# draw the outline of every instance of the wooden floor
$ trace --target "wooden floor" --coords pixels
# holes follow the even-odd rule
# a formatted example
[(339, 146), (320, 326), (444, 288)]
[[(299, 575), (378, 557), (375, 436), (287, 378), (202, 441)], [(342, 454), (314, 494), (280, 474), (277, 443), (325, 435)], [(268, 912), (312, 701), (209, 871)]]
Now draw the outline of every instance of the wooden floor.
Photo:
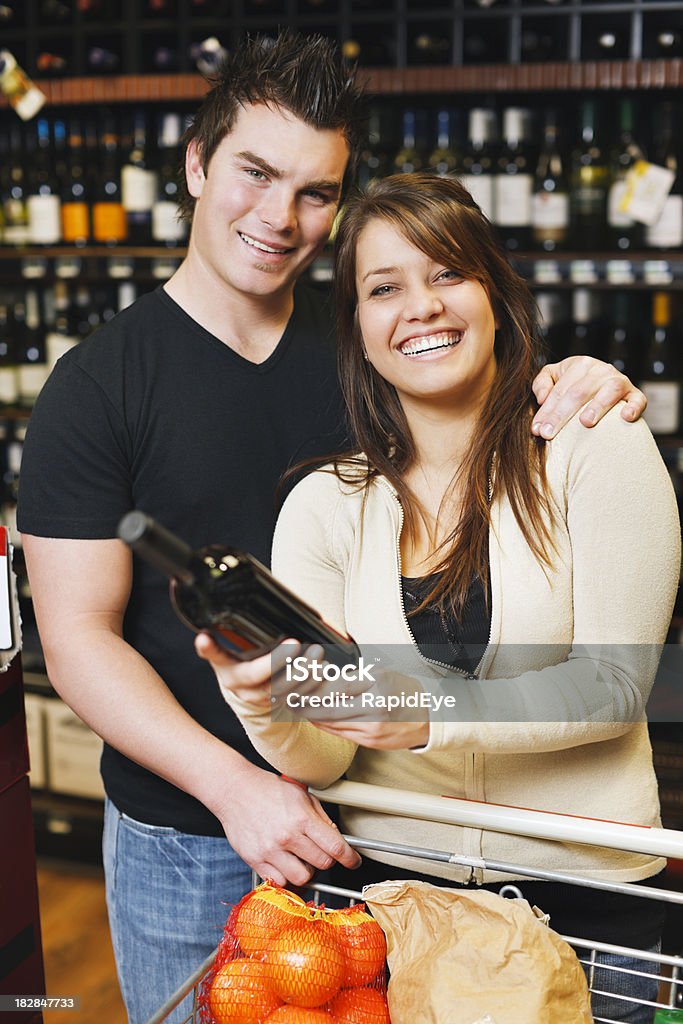
[(71, 995), (80, 997), (80, 1011), (46, 1011), (44, 1024), (126, 1024), (127, 1017), (120, 996), (109, 934), (104, 892), (104, 882), (101, 870), (89, 866), (42, 860), (38, 863), (38, 878), (43, 948), (45, 961), (47, 995)]

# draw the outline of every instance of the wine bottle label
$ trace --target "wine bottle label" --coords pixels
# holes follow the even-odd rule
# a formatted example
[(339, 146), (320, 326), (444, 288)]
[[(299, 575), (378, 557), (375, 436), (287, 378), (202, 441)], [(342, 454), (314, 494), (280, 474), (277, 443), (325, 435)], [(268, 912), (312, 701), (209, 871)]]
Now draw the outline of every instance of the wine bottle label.
[(469, 175), (465, 174), (460, 177), (461, 184), (465, 187), (484, 214), (489, 220), (493, 220), (494, 209), (493, 202), (493, 179), (492, 175)]
[(600, 187), (580, 186), (575, 190), (573, 196), (576, 212), (582, 217), (599, 217), (604, 216), (605, 191)]
[(628, 193), (628, 187), (626, 181), (622, 179), (617, 181), (610, 187), (608, 195), (608, 201), (607, 214), (609, 226), (613, 228), (632, 228), (636, 222), (621, 209)]
[(186, 222), (178, 220), (178, 204), (163, 200), (155, 203), (152, 210), (152, 235), (154, 240), (162, 242), (180, 242), (185, 239), (187, 228)]
[(664, 248), (677, 248), (683, 246), (683, 195), (669, 195), (666, 200), (660, 216), (655, 223), (646, 227), (646, 244), (651, 247)]
[(81, 202), (71, 202), (62, 204), (62, 225), (63, 241), (73, 243), (88, 239), (90, 233), (88, 204)]
[(95, 241), (106, 243), (124, 241), (127, 237), (127, 224), (126, 211), (120, 203), (94, 203), (93, 208), (93, 234)]
[(34, 401), (37, 397), (43, 386), (47, 378), (49, 371), (46, 363), (23, 363), (18, 366), (18, 388), (21, 398), (25, 401)]
[(532, 199), (532, 223), (534, 228), (558, 230), (567, 228), (569, 223), (569, 195), (560, 193), (553, 193), (542, 191), (534, 195)]
[(131, 165), (127, 165), (122, 168), (121, 177), (122, 202), (125, 210), (132, 212), (149, 212), (153, 207), (157, 190), (157, 173)]
[(4, 218), (5, 222), (4, 233), (4, 244), (18, 246), (28, 244), (28, 226), (26, 205), (22, 200), (9, 198), (4, 202)]
[(30, 195), (27, 200), (28, 224), (28, 236), (30, 244), (57, 244), (61, 239), (61, 203), (58, 195)]
[(531, 224), (532, 210), (532, 192), (533, 180), (531, 175), (504, 175), (495, 175), (494, 203), (495, 207), (495, 223), (503, 227), (514, 227), (527, 226)]
[(641, 388), (647, 399), (648, 404), (643, 416), (646, 422), (654, 434), (672, 434), (678, 432), (680, 424), (680, 383), (676, 381), (650, 381), (641, 383)]
[(11, 405), (17, 402), (19, 394), (18, 385), (17, 372), (15, 367), (0, 367), (0, 402)]

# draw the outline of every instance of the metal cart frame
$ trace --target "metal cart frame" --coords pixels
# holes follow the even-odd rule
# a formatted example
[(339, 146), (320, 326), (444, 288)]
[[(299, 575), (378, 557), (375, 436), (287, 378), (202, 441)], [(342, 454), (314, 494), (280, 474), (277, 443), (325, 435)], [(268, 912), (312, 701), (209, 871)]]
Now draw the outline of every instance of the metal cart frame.
[[(310, 790), (318, 798), (341, 805), (482, 829), (558, 841), (564, 841), (683, 859), (683, 832), (617, 823), (446, 797), (433, 796), (345, 781), (341, 781), (322, 791)], [(668, 991), (664, 1001), (649, 1002), (613, 994), (614, 999), (651, 1006), (653, 1010), (674, 1008), (683, 996), (683, 957), (648, 952), (563, 934), (585, 968), (590, 992), (602, 994), (597, 973), (611, 971), (659, 979)], [(552, 881), (683, 905), (683, 893), (638, 884), (598, 881), (575, 875), (538, 869), (478, 858), (467, 858), (447, 852), (371, 840), (345, 835), (349, 844), (359, 849), (398, 854), (439, 863), (450, 863), (539, 880)], [(200, 984), (212, 965), (216, 954), (215, 950), (146, 1023), (161, 1024), (188, 995), (193, 993), (193, 1007), (181, 1024), (199, 1024), (198, 996)], [(325, 893), (343, 898), (352, 903), (362, 900), (361, 892), (313, 882), (309, 887), (317, 904)], [(636, 970), (596, 963), (601, 952), (638, 959), (643, 965)], [(523, 896), (515, 881), (501, 888), (503, 895)], [(617, 1024), (609, 1018), (594, 1017), (595, 1024)]]

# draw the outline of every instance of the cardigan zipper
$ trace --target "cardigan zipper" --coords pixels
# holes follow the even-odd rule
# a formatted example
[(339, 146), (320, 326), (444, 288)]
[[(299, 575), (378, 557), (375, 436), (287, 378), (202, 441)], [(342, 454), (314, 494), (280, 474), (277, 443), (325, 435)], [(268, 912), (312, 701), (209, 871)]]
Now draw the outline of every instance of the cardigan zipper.
[(398, 496), (392, 489), (385, 484), (398, 506), (400, 518), (400, 527), (396, 542), (397, 566), (399, 581), (399, 587), (401, 610), (404, 623), (418, 655), (425, 663), (438, 666), (469, 680), (474, 680), (478, 678), (477, 673), (482, 663), (491, 640), (492, 626), (489, 632), (489, 640), (476, 669), (474, 673), (470, 673), (451, 664), (426, 657), (419, 648), (406, 614), (401, 583), (402, 573), (402, 560), (400, 548), (400, 537), (404, 523), (404, 511)]

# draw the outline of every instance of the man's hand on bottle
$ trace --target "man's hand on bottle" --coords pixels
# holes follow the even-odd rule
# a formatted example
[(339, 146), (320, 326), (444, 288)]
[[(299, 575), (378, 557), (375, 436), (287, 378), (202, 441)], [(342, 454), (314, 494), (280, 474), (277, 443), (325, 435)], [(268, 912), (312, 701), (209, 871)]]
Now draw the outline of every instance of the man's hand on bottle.
[[(244, 762), (238, 776), (233, 778), (227, 792), (225, 809), (212, 807), (221, 821), (227, 838), (238, 854), (262, 877), (269, 877), (278, 884), (305, 885), (316, 869), (327, 870), (335, 861), (349, 868), (357, 867), (361, 859), (342, 837), (318, 800), (309, 794), (304, 787), (282, 779), (273, 773)], [(247, 663), (232, 658), (205, 632), (196, 637), (195, 648), (199, 656), (211, 663), (225, 699), (230, 693), (256, 710), (270, 711), (271, 705), (271, 675), (273, 663), (270, 653)], [(275, 656), (278, 668), (282, 670), (288, 647), (281, 644)], [(291, 650), (296, 652), (301, 649), (294, 641)]]
[(635, 421), (641, 416), (647, 405), (645, 395), (623, 374), (610, 364), (589, 356), (571, 356), (557, 363), (550, 363), (543, 367), (533, 382), (533, 390), (540, 407), (532, 421), (532, 433), (546, 439), (552, 439), (572, 417), (581, 409), (580, 420), (585, 427), (594, 426), (609, 410), (622, 400), (626, 403), (621, 410), (621, 417), (628, 421)]

